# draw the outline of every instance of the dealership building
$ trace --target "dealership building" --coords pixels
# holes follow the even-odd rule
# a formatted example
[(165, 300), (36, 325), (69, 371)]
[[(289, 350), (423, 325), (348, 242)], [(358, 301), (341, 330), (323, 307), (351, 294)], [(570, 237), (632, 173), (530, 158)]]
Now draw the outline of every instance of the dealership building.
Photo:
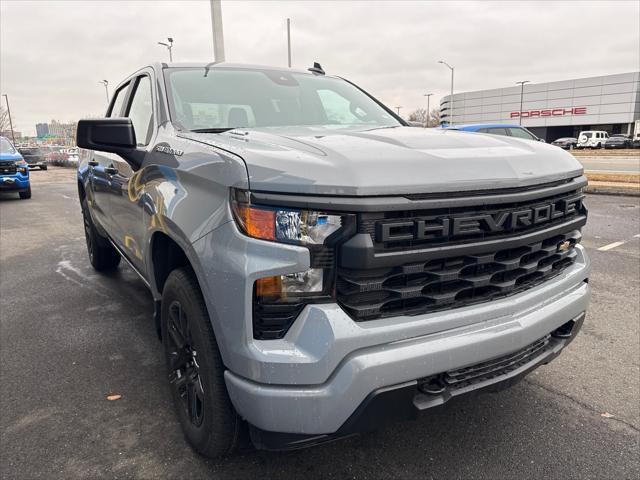
[[(622, 133), (632, 135), (634, 128), (634, 122), (640, 119), (640, 72), (627, 73), (545, 83), (526, 83), (522, 90), (520, 85), (488, 90), (459, 93), (453, 94), (453, 110), (451, 103), (451, 96), (444, 97), (440, 106), (440, 118), (443, 125), (451, 121), (454, 125), (474, 123), (502, 123), (521, 124), (526, 127), (539, 137), (549, 142), (561, 137), (577, 137), (581, 130), (604, 130), (611, 134)], [(522, 110), (520, 107), (522, 93)]]

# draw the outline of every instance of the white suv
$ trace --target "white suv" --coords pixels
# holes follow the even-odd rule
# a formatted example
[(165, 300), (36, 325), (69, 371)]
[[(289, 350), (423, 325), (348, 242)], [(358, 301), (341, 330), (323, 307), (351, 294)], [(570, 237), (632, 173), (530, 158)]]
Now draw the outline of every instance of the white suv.
[(577, 148), (602, 148), (609, 137), (608, 133), (605, 131), (581, 131), (578, 137)]

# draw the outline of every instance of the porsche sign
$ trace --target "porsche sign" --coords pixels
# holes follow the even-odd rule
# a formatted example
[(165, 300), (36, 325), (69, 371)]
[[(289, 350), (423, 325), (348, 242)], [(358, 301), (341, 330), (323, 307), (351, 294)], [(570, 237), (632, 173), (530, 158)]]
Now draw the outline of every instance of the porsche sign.
[(543, 109), (535, 110), (510, 112), (510, 118), (525, 118), (548, 117), (583, 115), (587, 114), (587, 107), (572, 107), (568, 108)]

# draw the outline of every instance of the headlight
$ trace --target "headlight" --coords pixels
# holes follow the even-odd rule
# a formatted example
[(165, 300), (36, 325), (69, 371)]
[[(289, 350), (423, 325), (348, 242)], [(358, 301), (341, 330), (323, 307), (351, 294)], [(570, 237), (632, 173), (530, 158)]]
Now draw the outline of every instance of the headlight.
[(304, 245), (323, 245), (326, 239), (340, 229), (342, 224), (341, 216), (317, 211), (286, 209), (275, 207), (254, 206), (250, 204), (248, 192), (241, 190), (232, 190), (232, 196), (231, 200), (234, 217), (239, 228), (250, 237), (267, 240)]
[(244, 190), (231, 189), (231, 204), (235, 223), (244, 234), (254, 238), (282, 243), (306, 246), (310, 254), (310, 268), (305, 271), (256, 279), (254, 286), (253, 311), (253, 333), (255, 339), (267, 339), (282, 338), (306, 303), (333, 302), (334, 293), (335, 263), (335, 246), (346, 233), (356, 226), (352, 216), (318, 211), (256, 205), (250, 203), (250, 193)]
[(16, 167), (17, 171), (23, 174), (27, 174), (29, 170), (28, 168), (28, 164), (25, 162), (16, 162)]

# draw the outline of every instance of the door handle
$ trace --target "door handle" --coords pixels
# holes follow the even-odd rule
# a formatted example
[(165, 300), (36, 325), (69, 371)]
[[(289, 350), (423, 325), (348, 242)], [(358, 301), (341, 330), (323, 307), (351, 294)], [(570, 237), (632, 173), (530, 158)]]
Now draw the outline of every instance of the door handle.
[(115, 168), (111, 166), (109, 167), (105, 167), (104, 172), (111, 175), (116, 175), (118, 172), (119, 171)]
[(98, 162), (94, 160), (90, 160), (89, 162), (88, 160), (88, 165), (92, 167), (96, 167), (99, 166), (99, 162)]

